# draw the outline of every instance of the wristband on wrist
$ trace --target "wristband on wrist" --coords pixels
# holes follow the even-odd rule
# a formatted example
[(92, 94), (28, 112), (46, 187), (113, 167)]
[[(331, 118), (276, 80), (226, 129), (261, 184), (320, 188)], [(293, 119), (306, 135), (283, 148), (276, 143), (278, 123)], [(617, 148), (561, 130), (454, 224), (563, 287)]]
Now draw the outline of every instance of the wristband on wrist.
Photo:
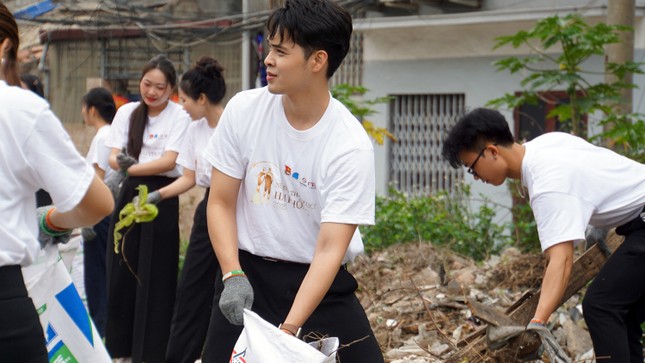
[(301, 333), (301, 327), (298, 327), (292, 324), (282, 323), (277, 327), (281, 330), (297, 338), (299, 338), (299, 337)]
[(530, 322), (533, 323), (538, 323), (542, 325), (545, 325), (545, 322), (538, 318), (534, 317), (535, 318), (532, 318)]
[(71, 230), (58, 227), (53, 224), (50, 219), (50, 216), (54, 209), (55, 208), (51, 208), (46, 214), (41, 217), (40, 223), (41, 229), (47, 234), (54, 237), (60, 236), (64, 235)]
[(232, 271), (228, 272), (222, 276), (222, 281), (224, 281), (231, 277), (236, 276), (245, 276), (245, 274), (243, 270), (234, 270)]

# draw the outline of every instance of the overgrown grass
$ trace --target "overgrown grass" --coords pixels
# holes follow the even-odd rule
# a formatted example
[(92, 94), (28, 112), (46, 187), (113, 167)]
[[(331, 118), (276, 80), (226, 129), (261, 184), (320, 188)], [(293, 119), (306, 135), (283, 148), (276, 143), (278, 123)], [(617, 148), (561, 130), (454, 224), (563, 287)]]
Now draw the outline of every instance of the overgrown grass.
[(389, 188), (389, 196), (376, 196), (376, 225), (361, 227), (363, 238), (367, 251), (379, 250), (397, 243), (419, 241), (447, 247), (460, 254), (480, 261), (497, 252), (508, 243), (509, 237), (504, 232), (506, 227), (492, 222), (496, 212), (486, 201), (475, 211), (471, 211), (469, 206), (470, 190), (467, 185), (462, 185), (455, 194), (443, 191), (430, 196), (411, 198), (393, 188)]

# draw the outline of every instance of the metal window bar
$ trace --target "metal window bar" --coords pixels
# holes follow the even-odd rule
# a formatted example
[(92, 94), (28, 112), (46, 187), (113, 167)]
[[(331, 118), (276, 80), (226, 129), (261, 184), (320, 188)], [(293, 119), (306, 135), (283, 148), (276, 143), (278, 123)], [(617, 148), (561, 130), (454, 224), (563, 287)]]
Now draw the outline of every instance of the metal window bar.
[(350, 50), (330, 81), (330, 86), (334, 86), (340, 84), (348, 84), (351, 86), (358, 86), (362, 85), (363, 67), (363, 34), (359, 32), (353, 32), (350, 42)]
[(429, 195), (441, 190), (453, 190), (464, 178), (463, 169), (453, 169), (441, 156), (442, 141), (447, 130), (456, 123), (458, 117), (464, 113), (465, 107), (465, 94), (427, 94), (425, 95), (394, 95), (390, 107), (390, 120), (389, 129), (399, 141), (391, 144), (389, 152), (390, 177), (389, 181), (394, 187), (410, 196), (416, 197)]

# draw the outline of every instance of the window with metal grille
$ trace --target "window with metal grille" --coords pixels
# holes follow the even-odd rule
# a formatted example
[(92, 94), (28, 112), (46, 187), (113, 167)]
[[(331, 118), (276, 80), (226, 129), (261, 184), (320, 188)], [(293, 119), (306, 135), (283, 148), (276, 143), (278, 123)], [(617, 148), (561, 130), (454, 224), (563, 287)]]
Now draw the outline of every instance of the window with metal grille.
[(390, 144), (389, 155), (390, 174), (389, 181), (395, 188), (412, 196), (425, 196), (441, 190), (453, 190), (463, 179), (463, 169), (453, 169), (441, 156), (442, 143), (446, 133), (456, 122), (459, 116), (465, 113), (465, 94), (427, 94), (425, 95), (394, 95), (390, 105), (390, 120), (388, 129), (394, 134), (398, 141)]
[(350, 41), (350, 48), (346, 56), (340, 66), (331, 78), (330, 83), (332, 87), (339, 84), (348, 84), (351, 86), (362, 86), (363, 60), (363, 34), (359, 32), (353, 32)]

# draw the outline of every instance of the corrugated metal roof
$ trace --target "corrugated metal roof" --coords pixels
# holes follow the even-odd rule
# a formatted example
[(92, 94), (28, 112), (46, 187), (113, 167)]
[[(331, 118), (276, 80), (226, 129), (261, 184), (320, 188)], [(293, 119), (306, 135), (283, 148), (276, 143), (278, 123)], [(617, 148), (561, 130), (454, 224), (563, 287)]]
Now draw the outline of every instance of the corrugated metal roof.
[(39, 16), (55, 9), (59, 5), (50, 0), (45, 0), (34, 4), (18, 10), (14, 14), (15, 19), (20, 19), (29, 20), (34, 19)]

